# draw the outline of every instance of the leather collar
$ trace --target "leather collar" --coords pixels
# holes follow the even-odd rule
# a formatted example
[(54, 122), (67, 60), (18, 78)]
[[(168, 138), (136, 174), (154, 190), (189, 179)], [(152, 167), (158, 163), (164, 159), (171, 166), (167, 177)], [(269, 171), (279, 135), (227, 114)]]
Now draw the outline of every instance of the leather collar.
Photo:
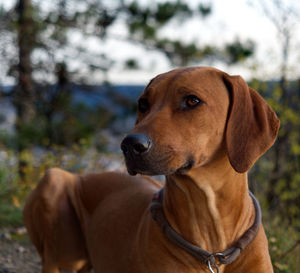
[(257, 234), (259, 230), (261, 223), (261, 209), (258, 201), (253, 194), (249, 190), (249, 193), (252, 199), (255, 210), (255, 219), (252, 225), (237, 241), (233, 243), (232, 247), (221, 252), (212, 253), (200, 248), (197, 246), (186, 240), (171, 227), (166, 218), (163, 209), (163, 194), (164, 188), (163, 188), (154, 195), (150, 208), (151, 215), (153, 220), (157, 222), (159, 226), (168, 239), (176, 245), (189, 253), (197, 259), (208, 266), (209, 270), (212, 272), (214, 272), (212, 268), (216, 268), (219, 273), (218, 264), (229, 264), (236, 260), (242, 251), (253, 241)]

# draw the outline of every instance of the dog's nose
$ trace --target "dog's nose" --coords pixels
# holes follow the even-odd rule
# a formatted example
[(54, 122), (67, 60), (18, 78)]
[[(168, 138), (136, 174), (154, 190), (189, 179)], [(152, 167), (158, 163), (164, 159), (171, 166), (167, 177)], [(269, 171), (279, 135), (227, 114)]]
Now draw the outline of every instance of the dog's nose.
[(130, 152), (132, 152), (137, 155), (140, 155), (145, 153), (150, 149), (152, 142), (150, 138), (146, 135), (141, 133), (138, 133), (134, 134), (130, 134), (126, 136), (123, 140), (121, 144), (121, 148), (124, 154), (126, 154)]

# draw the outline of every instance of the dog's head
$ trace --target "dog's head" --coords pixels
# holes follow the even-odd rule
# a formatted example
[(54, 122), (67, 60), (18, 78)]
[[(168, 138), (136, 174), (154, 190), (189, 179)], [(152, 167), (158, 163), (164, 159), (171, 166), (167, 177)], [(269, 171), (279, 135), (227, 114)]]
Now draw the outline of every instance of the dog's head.
[(192, 67), (173, 70), (159, 75), (150, 81), (138, 101), (138, 115), (135, 127), (130, 134), (125, 137), (121, 145), (125, 158), (128, 172), (133, 175), (137, 173), (149, 175), (180, 173), (186, 172), (193, 168), (204, 166), (213, 160), (219, 151), (225, 150), (231, 165), (236, 171), (241, 173), (246, 172), (263, 153), (272, 145), (275, 140), (279, 126), (279, 121), (274, 112), (258, 93), (249, 87), (240, 76), (231, 76), (219, 70), (206, 67)]

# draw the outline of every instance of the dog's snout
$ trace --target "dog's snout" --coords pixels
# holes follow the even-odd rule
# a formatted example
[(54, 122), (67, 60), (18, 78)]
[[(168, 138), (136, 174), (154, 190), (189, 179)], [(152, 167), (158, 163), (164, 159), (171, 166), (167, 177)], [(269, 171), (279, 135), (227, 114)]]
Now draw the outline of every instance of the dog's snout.
[(132, 152), (137, 155), (140, 155), (145, 153), (150, 149), (152, 142), (150, 138), (146, 135), (141, 133), (137, 133), (135, 134), (131, 134), (126, 136), (123, 140), (121, 144), (121, 148), (124, 154), (126, 154), (130, 152)]

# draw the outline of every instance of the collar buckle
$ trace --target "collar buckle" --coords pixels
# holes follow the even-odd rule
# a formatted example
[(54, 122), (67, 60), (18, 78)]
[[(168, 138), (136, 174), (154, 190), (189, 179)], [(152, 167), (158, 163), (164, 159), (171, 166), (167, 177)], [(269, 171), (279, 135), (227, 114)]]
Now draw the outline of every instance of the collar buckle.
[[(213, 273), (219, 273), (219, 268), (217, 264), (214, 256), (212, 255), (208, 258), (207, 263), (207, 265), (210, 272)], [(216, 271), (213, 270), (215, 269)]]
[[(207, 265), (211, 273), (219, 273), (219, 270), (220, 259), (224, 259), (225, 257), (226, 256), (222, 253), (218, 252), (214, 253), (212, 253), (207, 259)], [(216, 272), (214, 270), (215, 268)], [(219, 263), (217, 263), (218, 261)]]

